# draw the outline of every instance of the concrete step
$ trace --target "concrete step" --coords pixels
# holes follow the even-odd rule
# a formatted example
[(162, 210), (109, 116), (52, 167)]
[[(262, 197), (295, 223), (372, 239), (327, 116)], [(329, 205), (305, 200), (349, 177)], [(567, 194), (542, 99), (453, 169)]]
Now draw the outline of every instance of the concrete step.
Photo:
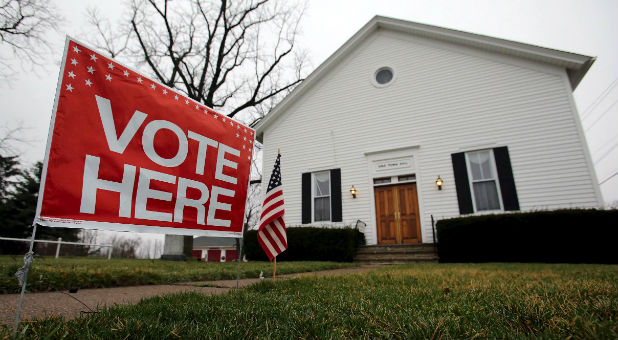
[(428, 258), (432, 258), (438, 256), (434, 253), (390, 253), (368, 254), (357, 254), (355, 259), (374, 259), (395, 258), (399, 258), (403, 260), (407, 259)]
[(439, 261), (438, 257), (433, 257), (431, 258), (409, 259), (404, 260), (397, 258), (373, 259), (355, 259), (355, 263), (366, 264), (394, 264), (417, 263), (436, 263)]
[(425, 253), (429, 252), (431, 253), (435, 252), (435, 248), (433, 244), (423, 244), (419, 245), (381, 245), (363, 246), (358, 249), (357, 253), (362, 254), (370, 254), (393, 253), (401, 254), (412, 253)]
[(364, 263), (388, 263), (392, 264), (397, 263), (426, 262), (437, 262), (438, 258), (434, 244), (407, 244), (405, 245), (373, 245), (360, 247), (355, 258), (355, 262)]

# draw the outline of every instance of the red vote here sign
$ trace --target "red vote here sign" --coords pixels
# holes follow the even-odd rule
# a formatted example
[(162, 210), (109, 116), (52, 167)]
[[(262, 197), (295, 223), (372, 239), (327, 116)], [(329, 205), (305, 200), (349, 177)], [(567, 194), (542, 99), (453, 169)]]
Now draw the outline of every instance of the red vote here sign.
[(119, 64), (72, 40), (67, 40), (50, 129), (35, 222), (45, 226), (69, 227), (192, 235), (223, 236), (241, 236), (254, 136), (253, 130)]

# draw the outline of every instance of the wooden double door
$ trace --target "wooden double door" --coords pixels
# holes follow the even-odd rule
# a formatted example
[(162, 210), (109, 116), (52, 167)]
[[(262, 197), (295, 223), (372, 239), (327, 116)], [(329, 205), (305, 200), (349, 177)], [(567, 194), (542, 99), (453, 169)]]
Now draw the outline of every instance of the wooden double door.
[(421, 242), (420, 221), (418, 210), (418, 200), (416, 183), (401, 184), (374, 187), (378, 243), (381, 244), (412, 244)]

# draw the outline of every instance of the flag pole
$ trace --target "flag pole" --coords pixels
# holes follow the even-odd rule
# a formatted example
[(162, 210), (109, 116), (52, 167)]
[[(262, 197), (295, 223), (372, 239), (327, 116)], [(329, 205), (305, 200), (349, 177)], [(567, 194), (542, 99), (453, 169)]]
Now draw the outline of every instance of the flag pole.
[(257, 235), (258, 240), (269, 259), (273, 264), (273, 281), (276, 281), (276, 259), (277, 255), (287, 249), (287, 239), (285, 227), (285, 221), (283, 220), (284, 212), (280, 164), (280, 157), (281, 159), (280, 148), (278, 152), (265, 196), (260, 220), (260, 224)]
[[(274, 257), (273, 266), (273, 281), (276, 281), (276, 256)], [(280, 155), (280, 148), (278, 148), (278, 155)]]
[(273, 281), (277, 280), (276, 279), (276, 256), (274, 257), (273, 266)]

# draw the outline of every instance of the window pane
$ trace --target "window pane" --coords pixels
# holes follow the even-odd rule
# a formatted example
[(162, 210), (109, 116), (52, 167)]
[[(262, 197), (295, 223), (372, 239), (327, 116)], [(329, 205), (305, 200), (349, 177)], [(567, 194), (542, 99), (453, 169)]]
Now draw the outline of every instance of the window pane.
[(472, 176), (472, 180), (476, 180), (481, 179), (481, 171), (478, 158), (477, 153), (469, 153), (468, 156), (469, 163), (471, 176)]
[(385, 84), (391, 81), (393, 77), (393, 74), (391, 70), (389, 69), (382, 69), (377, 73), (376, 78), (377, 83), (381, 84)]
[(402, 176), (398, 176), (398, 181), (401, 182), (408, 181), (412, 181), (416, 180), (415, 175), (404, 175)]
[(383, 178), (378, 178), (374, 179), (374, 184), (383, 184), (392, 182), (390, 177), (385, 177)]
[(493, 168), (490, 157), (489, 152), (488, 150), (486, 155), (487, 157), (485, 161), (481, 163), (481, 167), (483, 179), (495, 179), (494, 174), (492, 170)]
[(500, 209), (500, 206), (497, 189), (496, 182), (492, 180), (493, 181), (489, 181), (479, 182), (473, 183), (474, 193), (475, 202), (477, 211), (492, 210), (496, 210)]
[(323, 197), (319, 198), (315, 198), (314, 201), (314, 221), (330, 221), (330, 197)]
[(328, 172), (320, 172), (318, 173), (314, 173), (314, 195), (317, 196), (325, 196), (330, 195), (330, 182), (329, 184), (330, 177)]
[(468, 153), (468, 157), (470, 164), (470, 169), (472, 176), (472, 180), (493, 179), (493, 173), (491, 172), (490, 157), (488, 150)]

